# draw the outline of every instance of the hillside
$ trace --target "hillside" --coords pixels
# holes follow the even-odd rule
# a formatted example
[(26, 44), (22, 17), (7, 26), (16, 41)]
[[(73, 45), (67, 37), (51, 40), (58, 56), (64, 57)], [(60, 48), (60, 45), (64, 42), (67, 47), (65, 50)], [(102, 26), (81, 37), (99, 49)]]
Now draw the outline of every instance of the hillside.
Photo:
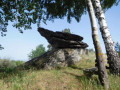
[[(51, 70), (32, 70), (34, 69), (29, 70), (17, 71), (12, 72), (8, 71), (7, 73), (7, 71), (3, 73), (2, 71), (0, 74), (0, 90), (104, 90), (102, 86), (101, 86), (97, 77), (97, 75), (92, 75), (94, 76), (90, 79), (87, 78), (83, 73), (83, 69), (85, 68), (94, 67), (95, 61), (95, 57), (94, 53), (90, 53), (89, 56), (81, 56), (84, 58), (75, 66), (69, 67), (61, 69), (60, 67), (55, 68), (57, 69)], [(111, 75), (109, 75), (110, 85), (111, 90), (120, 90), (120, 77)]]

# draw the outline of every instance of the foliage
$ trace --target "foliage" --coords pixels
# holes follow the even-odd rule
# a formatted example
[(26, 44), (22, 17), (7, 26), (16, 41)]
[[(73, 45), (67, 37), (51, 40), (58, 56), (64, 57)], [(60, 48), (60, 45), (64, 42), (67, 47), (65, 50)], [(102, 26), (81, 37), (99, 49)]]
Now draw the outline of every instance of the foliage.
[(64, 18), (65, 15), (67, 17), (67, 21), (70, 23), (72, 18), (75, 18), (77, 22), (79, 22), (82, 15), (83, 14), (87, 13), (86, 12), (86, 5), (85, 0), (51, 0), (51, 2), (47, 2), (45, 5), (45, 7), (47, 10), (47, 17), (50, 18), (54, 19), (55, 18), (60, 18), (60, 19)]
[[(1, 32), (6, 32), (7, 30), (8, 21), (14, 22), (13, 26), (19, 29), (19, 30), (22, 34), (22, 28), (25, 29), (31, 29), (31, 25), (33, 22), (33, 24), (37, 23), (38, 25), (39, 26), (41, 19), (44, 23), (45, 21), (45, 20), (43, 16), (44, 15), (43, 6), (44, 1), (42, 0), (15, 0), (17, 1), (9, 0), (1, 0), (0, 5), (0, 22)], [(3, 36), (3, 33), (2, 34)]]
[(1, 70), (5, 70), (7, 68), (12, 68), (16, 67), (16, 63), (12, 61), (5, 59), (4, 60), (0, 60), (0, 68)]
[(67, 30), (67, 28), (63, 30), (62, 31), (62, 32), (71, 34), (69, 27)]
[[(86, 14), (87, 9), (87, 5), (85, 0), (50, 0), (50, 1), (46, 3), (44, 7), (46, 8), (47, 14), (47, 18), (52, 18), (52, 19), (56, 18), (60, 18), (61, 19), (65, 17), (65, 16), (67, 17), (67, 21), (70, 23), (72, 18), (75, 18), (77, 22), (79, 22), (82, 15), (85, 14)], [(114, 4), (118, 4), (118, 0), (101, 0), (101, 5), (102, 5), (104, 9), (108, 9), (112, 7)]]
[[(61, 18), (61, 19), (65, 16), (67, 17), (67, 21), (70, 22), (71, 22), (71, 19), (74, 18), (79, 22), (82, 15), (86, 13), (86, 4), (85, 0), (14, 0), (16, 1), (10, 0), (1, 0), (0, 3), (0, 26), (1, 34), (2, 36), (6, 35), (2, 32), (7, 32), (7, 28), (8, 24), (9, 21), (14, 22), (13, 27), (18, 28), (21, 33), (23, 33), (22, 29), (31, 29), (31, 24), (36, 24), (37, 22), (38, 28), (40, 25), (41, 20), (42, 22), (46, 23), (46, 20), (52, 20), (56, 18)], [(115, 4), (118, 4), (119, 2), (119, 0), (101, 0), (101, 4), (103, 5), (104, 9), (107, 9), (111, 7)]]
[(4, 49), (0, 44), (0, 50)]
[(101, 3), (102, 7), (103, 5), (103, 9), (108, 9), (112, 7), (114, 5), (118, 5), (118, 4), (120, 1), (120, 0), (101, 0), (102, 5)]
[(51, 44), (48, 44), (47, 49), (48, 47), (48, 51), (49, 51), (53, 50), (53, 48)]
[(12, 61), (16, 63), (16, 66), (18, 66), (26, 62), (22, 61), (19, 60), (15, 61), (14, 61), (14, 60)]
[(28, 54), (29, 59), (32, 59), (36, 57), (40, 56), (46, 52), (45, 49), (45, 48), (41, 43), (40, 45), (36, 47), (36, 49), (31, 51), (29, 55)]
[(0, 59), (0, 72), (3, 72), (11, 70), (15, 68), (15, 67), (20, 65), (24, 63), (24, 61), (17, 61), (6, 59)]
[(95, 52), (92, 48), (87, 50), (89, 50), (89, 52)]

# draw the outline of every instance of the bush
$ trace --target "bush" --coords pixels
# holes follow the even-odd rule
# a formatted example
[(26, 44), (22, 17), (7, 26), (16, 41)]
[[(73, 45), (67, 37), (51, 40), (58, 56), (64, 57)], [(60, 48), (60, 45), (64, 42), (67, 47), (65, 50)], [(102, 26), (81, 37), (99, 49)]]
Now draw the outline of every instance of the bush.
[(0, 69), (5, 70), (7, 68), (12, 68), (16, 67), (16, 63), (12, 61), (5, 59), (1, 60), (0, 61)]
[(32, 50), (30, 54), (28, 55), (29, 59), (32, 59), (36, 57), (40, 56), (46, 52), (45, 49), (45, 48), (41, 43), (40, 45), (36, 47), (36, 50)]
[(17, 60), (19, 61), (13, 61), (17, 64), (15, 65), (18, 66), (24, 63), (24, 61), (23, 61)]
[(0, 59), (0, 72), (4, 72), (9, 71), (13, 69), (17, 66), (24, 63), (24, 61), (17, 61), (6, 59)]

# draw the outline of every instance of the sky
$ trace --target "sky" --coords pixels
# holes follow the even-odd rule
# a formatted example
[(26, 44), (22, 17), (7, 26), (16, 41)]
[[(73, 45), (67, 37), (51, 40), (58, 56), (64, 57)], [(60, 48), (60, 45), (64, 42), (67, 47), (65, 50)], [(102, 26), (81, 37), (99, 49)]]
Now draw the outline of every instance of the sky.
[[(10, 21), (9, 24), (7, 28), (7, 36), (3, 37), (0, 37), (0, 44), (5, 48), (2, 50), (0, 50), (0, 58), (5, 59), (15, 60), (19, 60), (28, 61), (28, 56), (31, 51), (31, 50), (35, 50), (36, 46), (43, 44), (46, 49), (47, 49), (48, 42), (47, 41), (44, 37), (41, 36), (37, 30), (37, 26), (36, 24), (32, 25), (32, 29), (30, 30), (24, 30), (24, 32), (23, 34), (19, 33), (18, 29), (12, 27), (12, 23)], [(82, 16), (80, 21), (79, 23), (74, 19), (73, 18), (71, 23), (68, 23), (66, 19), (67, 18), (61, 19), (55, 19), (54, 22), (50, 21), (47, 21), (47, 25), (41, 23), (41, 27), (54, 31), (61, 31), (65, 29), (65, 28), (69, 28), (72, 33), (75, 34), (82, 36), (84, 38), (83, 42), (87, 43), (89, 45), (88, 49), (94, 49), (94, 47), (91, 34), (91, 27), (89, 18), (88, 14)], [(112, 38), (114, 42), (119, 42), (120, 44), (120, 4), (117, 6), (113, 6), (112, 8), (105, 12), (105, 15), (109, 30), (111, 34)], [(103, 40), (102, 40), (100, 32), (99, 33), (101, 46), (104, 53), (105, 53), (105, 50)]]

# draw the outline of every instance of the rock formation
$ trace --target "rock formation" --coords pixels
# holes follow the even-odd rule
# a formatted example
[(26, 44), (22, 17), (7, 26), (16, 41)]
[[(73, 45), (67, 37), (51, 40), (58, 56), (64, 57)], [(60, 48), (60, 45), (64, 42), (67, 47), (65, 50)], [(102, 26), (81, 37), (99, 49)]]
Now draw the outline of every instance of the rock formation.
[(73, 65), (77, 63), (81, 60), (81, 58), (80, 54), (79, 49), (54, 49), (54, 50), (47, 52), (41, 56), (39, 57), (37, 57), (25, 63), (25, 66), (29, 67), (33, 66), (34, 67), (46, 69), (52, 69), (58, 67), (65, 67)]
[(63, 67), (70, 66), (77, 63), (81, 60), (81, 55), (80, 57), (81, 52), (85, 51), (85, 53), (88, 53), (88, 50), (84, 50), (88, 45), (86, 43), (82, 42), (83, 38), (83, 37), (77, 35), (71, 34), (60, 32), (56, 32), (50, 31), (46, 29), (42, 28), (38, 28), (39, 33), (48, 40), (48, 41), (52, 46), (54, 49), (50, 51), (47, 52), (41, 56), (35, 58), (25, 63), (24, 66), (31, 67), (31, 66), (39, 68), (48, 69), (50, 69), (58, 67)]
[(42, 28), (38, 28), (38, 32), (44, 37), (45, 37), (52, 46), (52, 47), (61, 49), (62, 48), (85, 48), (89, 46), (87, 44), (82, 42), (83, 38), (83, 37), (73, 34), (66, 33), (62, 32), (55, 32)]

